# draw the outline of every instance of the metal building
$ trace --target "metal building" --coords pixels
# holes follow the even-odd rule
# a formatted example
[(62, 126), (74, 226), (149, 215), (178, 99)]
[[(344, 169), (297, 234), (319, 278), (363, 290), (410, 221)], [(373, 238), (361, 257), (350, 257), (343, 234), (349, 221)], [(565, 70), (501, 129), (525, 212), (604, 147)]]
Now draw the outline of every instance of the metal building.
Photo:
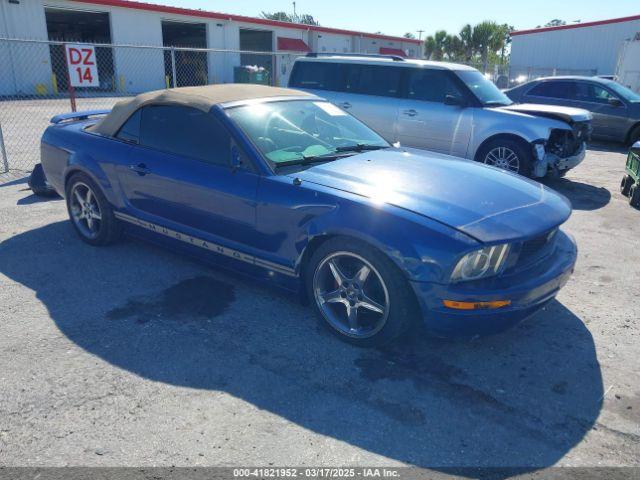
[[(214, 49), (219, 51), (169, 51), (120, 47), (116, 48), (98, 47), (97, 54), (101, 88), (106, 91), (134, 93), (174, 85), (233, 82), (238, 80), (238, 68), (245, 65), (260, 67), (269, 73), (269, 84), (285, 85), (295, 55), (288, 52), (390, 53), (410, 57), (421, 57), (421, 42), (417, 40), (324, 27), (289, 23), (250, 17), (122, 0), (0, 0), (0, 39), (10, 38), (103, 44)], [(66, 74), (62, 44), (36, 44), (29, 46), (4, 41), (0, 46), (0, 95), (28, 95), (65, 90)], [(268, 52), (263, 54), (242, 52)]]
[(515, 80), (519, 77), (526, 78), (554, 75), (611, 75), (615, 73), (619, 53), (625, 41), (634, 37), (640, 30), (640, 15), (585, 23), (512, 32), (510, 78)]

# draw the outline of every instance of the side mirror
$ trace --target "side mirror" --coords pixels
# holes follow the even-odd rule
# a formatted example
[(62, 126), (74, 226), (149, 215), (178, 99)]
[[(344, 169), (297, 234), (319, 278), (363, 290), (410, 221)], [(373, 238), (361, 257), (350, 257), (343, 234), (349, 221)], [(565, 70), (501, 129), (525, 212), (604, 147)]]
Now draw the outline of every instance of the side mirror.
[(452, 95), (446, 95), (444, 100), (444, 104), (448, 106), (453, 106), (464, 107), (467, 105), (466, 104), (463, 98)]
[(620, 107), (624, 106), (624, 104), (620, 99), (616, 98), (610, 98), (608, 101), (609, 105), (615, 107)]

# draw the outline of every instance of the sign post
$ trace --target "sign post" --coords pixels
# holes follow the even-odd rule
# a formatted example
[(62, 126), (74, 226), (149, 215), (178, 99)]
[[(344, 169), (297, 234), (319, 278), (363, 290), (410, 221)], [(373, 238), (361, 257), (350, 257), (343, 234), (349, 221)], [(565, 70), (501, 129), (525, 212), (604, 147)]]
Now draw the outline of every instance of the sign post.
[(75, 87), (100, 87), (95, 48), (93, 45), (75, 44), (65, 44), (65, 48), (67, 68), (67, 77), (72, 111), (76, 112), (76, 102)]

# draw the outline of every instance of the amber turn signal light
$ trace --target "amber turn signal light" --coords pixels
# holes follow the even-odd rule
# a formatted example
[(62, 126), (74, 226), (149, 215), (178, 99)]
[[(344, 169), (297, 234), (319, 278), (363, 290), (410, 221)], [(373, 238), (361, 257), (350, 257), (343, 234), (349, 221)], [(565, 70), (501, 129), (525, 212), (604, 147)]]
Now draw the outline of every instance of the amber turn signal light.
[(444, 300), (443, 303), (445, 307), (453, 309), (462, 310), (477, 310), (496, 309), (511, 305), (511, 300), (505, 300), (485, 302), (463, 302), (448, 300)]

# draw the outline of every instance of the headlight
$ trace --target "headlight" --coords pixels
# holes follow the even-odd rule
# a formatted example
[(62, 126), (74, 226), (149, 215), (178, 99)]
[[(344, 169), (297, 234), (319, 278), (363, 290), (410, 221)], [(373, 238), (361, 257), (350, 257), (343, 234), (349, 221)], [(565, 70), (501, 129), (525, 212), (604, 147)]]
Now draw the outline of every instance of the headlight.
[(508, 243), (484, 248), (467, 254), (459, 261), (452, 273), (451, 280), (453, 282), (469, 281), (492, 276), (500, 273), (506, 261), (510, 247)]

